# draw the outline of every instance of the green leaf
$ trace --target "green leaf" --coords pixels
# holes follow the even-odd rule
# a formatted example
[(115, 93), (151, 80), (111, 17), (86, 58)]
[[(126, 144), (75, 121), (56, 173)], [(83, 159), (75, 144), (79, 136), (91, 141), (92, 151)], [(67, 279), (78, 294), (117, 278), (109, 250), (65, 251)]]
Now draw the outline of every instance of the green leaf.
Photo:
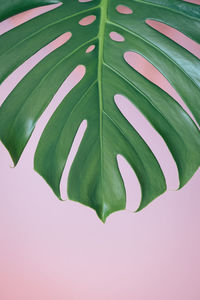
[[(76, 0), (64, 0), (62, 5), (27, 22), (2, 35), (0, 39), (0, 78), (1, 82), (19, 66), (40, 49), (65, 32), (71, 32), (72, 36), (69, 41), (48, 55), (31, 70), (20, 82), (7, 98), (0, 110), (0, 137), (16, 165), (35, 127), (37, 121), (66, 77), (79, 65), (86, 66), (86, 74), (64, 99), (50, 119), (41, 137), (35, 155), (35, 170), (42, 176), (60, 199), (60, 181), (67, 158), (76, 133), (82, 121), (87, 119), (87, 129), (71, 168), (68, 180), (68, 195), (70, 199), (80, 202), (94, 209), (103, 222), (110, 213), (125, 208), (126, 196), (124, 185), (117, 163), (117, 153), (123, 156), (135, 171), (141, 186), (142, 196), (139, 211), (166, 190), (165, 178), (158, 162), (150, 149), (138, 133), (125, 118), (115, 104), (114, 95), (121, 94), (128, 98), (142, 113), (163, 138), (172, 154), (178, 169), (181, 187), (187, 183), (199, 166), (200, 162), (199, 148), (200, 144), (200, 136), (198, 128), (181, 106), (165, 92), (128, 65), (124, 58), (125, 51), (133, 51), (143, 56), (163, 74), (180, 95), (192, 113), (197, 122), (200, 122), (200, 80), (199, 76), (200, 64), (198, 58), (168, 38), (149, 26), (145, 21), (149, 19), (159, 21), (175, 28), (196, 42), (200, 41), (200, 6), (179, 0), (100, 0), (95, 0), (88, 2), (80, 2)], [(20, 0), (7, 1), (0, 0), (1, 11), (0, 16), (1, 20), (24, 10), (46, 4), (58, 3), (58, 1)], [(84, 27), (78, 23), (89, 15), (96, 16), (96, 21)], [(112, 40), (109, 35), (115, 31), (123, 37), (124, 41), (120, 42)], [(119, 13), (115, 8), (122, 4), (128, 7), (130, 14)], [(89, 53), (85, 53), (90, 45), (95, 45), (95, 49)]]

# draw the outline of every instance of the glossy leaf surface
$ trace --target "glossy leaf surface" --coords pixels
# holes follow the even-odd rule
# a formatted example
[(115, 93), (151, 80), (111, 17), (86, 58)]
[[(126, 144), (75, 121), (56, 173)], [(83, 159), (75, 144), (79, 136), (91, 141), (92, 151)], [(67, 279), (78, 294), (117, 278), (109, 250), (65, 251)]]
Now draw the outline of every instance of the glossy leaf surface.
[[(164, 139), (177, 165), (181, 188), (190, 179), (199, 166), (200, 160), (199, 150), (200, 137), (198, 128), (181, 106), (165, 92), (133, 69), (124, 59), (124, 52), (129, 51), (139, 53), (155, 66), (168, 80), (177, 91), (192, 113), (198, 123), (200, 119), (200, 63), (197, 57), (149, 26), (145, 21), (151, 19), (170, 25), (195, 41), (200, 42), (200, 11), (199, 6), (179, 0), (166, 1), (162, 0), (122, 0), (94, 0), (87, 2), (80, 2), (76, 0), (64, 0), (62, 5), (27, 22), (0, 36), (0, 78), (1, 82), (19, 66), (40, 49), (65, 32), (71, 32), (72, 36), (69, 41), (48, 55), (26, 75), (6, 99), (0, 110), (0, 138), (10, 153), (13, 160), (16, 165), (32, 133), (39, 118), (65, 79), (79, 65), (85, 66), (87, 73), (63, 100), (49, 121), (42, 135), (35, 154), (35, 169), (47, 182), (60, 199), (60, 181), (73, 140), (82, 121), (87, 119), (87, 128), (69, 174), (68, 183), (68, 195), (70, 199), (80, 202), (95, 209), (99, 217), (104, 221), (110, 213), (125, 208), (126, 196), (124, 185), (117, 163), (117, 154), (121, 154), (133, 168), (141, 184), (142, 198), (138, 210), (143, 208), (166, 190), (165, 178), (158, 162), (150, 149), (138, 133), (129, 123), (122, 114), (115, 103), (114, 96), (120, 94), (128, 98), (142, 113)], [(35, 7), (59, 2), (55, 1), (18, 0), (12, 1), (0, 0), (0, 20), (4, 19), (19, 12)], [(83, 19), (92, 15), (95, 20), (90, 25), (80, 25)], [(110, 36), (111, 31), (117, 33), (122, 41), (114, 41)], [(116, 7), (123, 4), (127, 9), (127, 13), (121, 14)], [(86, 50), (92, 45), (96, 46), (90, 53)]]

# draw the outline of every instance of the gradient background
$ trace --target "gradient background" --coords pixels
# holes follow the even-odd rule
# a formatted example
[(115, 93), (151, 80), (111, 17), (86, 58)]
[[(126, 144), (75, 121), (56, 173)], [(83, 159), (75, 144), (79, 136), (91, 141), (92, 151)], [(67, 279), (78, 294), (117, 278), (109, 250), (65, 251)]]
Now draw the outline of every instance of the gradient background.
[[(177, 172), (175, 165), (167, 148), (160, 137), (134, 107), (125, 99), (121, 98), (115, 99), (121, 110), (141, 134), (157, 156), (166, 176), (169, 191), (158, 198), (140, 213), (131, 213), (137, 208), (140, 198), (140, 188), (134, 173), (124, 159), (119, 158), (119, 164), (125, 183), (127, 191), (127, 210), (111, 214), (104, 226), (100, 221), (93, 210), (72, 201), (61, 202), (56, 198), (51, 190), (41, 177), (33, 171), (33, 155), (41, 132), (50, 115), (66, 93), (75, 83), (83, 71), (80, 67), (62, 86), (54, 98), (53, 103), (41, 118), (31, 139), (17, 167), (13, 169), (10, 157), (5, 148), (0, 143), (0, 188), (0, 300), (33, 300), (37, 299), (54, 300), (103, 300), (134, 300), (200, 300), (200, 236), (199, 232), (200, 220), (199, 215), (200, 205), (199, 196), (200, 170), (196, 173), (187, 185), (179, 191), (174, 192), (178, 185)], [(67, 40), (68, 36), (64, 35), (32, 58), (7, 79), (0, 88), (1, 104), (8, 93), (25, 73), (45, 55)], [(165, 89), (178, 100), (181, 101), (167, 81), (148, 63), (136, 56), (129, 54), (127, 58), (136, 69), (140, 67), (140, 71)], [(1, 33), (45, 10), (47, 8), (39, 8), (14, 17), (0, 24)], [(170, 28), (160, 27), (166, 34), (170, 34), (196, 55), (200, 55), (200, 46), (185, 38)], [(76, 140), (64, 174), (62, 192), (65, 197), (66, 177), (81, 136), (84, 130), (84, 124)]]

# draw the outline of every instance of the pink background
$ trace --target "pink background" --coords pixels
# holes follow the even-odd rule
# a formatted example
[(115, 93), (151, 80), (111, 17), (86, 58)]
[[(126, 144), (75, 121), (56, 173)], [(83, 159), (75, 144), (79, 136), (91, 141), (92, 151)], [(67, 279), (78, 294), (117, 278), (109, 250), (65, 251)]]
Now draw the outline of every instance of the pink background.
[[(134, 300), (200, 300), (200, 236), (199, 232), (200, 222), (199, 214), (200, 208), (199, 194), (200, 170), (196, 173), (190, 181), (182, 190), (174, 192), (178, 185), (177, 170), (170, 154), (162, 139), (151, 127), (142, 115), (125, 99), (121, 97), (116, 97), (116, 103), (129, 120), (140, 133), (155, 153), (165, 173), (169, 190), (141, 212), (136, 214), (131, 212), (137, 208), (140, 198), (140, 189), (139, 184), (134, 173), (123, 158), (119, 158), (119, 164), (125, 183), (127, 191), (127, 209), (111, 215), (104, 226), (98, 219), (94, 211), (78, 203), (70, 201), (60, 202), (40, 176), (33, 171), (33, 159), (34, 151), (42, 129), (55, 108), (69, 90), (84, 73), (84, 67), (79, 67), (62, 86), (54, 98), (51, 104), (41, 118), (31, 139), (17, 167), (13, 169), (11, 160), (5, 148), (0, 143), (0, 180), (1, 184), (0, 225), (0, 300), (33, 300), (38, 299), (57, 300), (103, 300)], [(34, 64), (69, 38), (67, 33), (39, 52), (9, 77), (0, 88), (0, 98), (1, 104), (8, 93)], [(128, 53), (127, 59), (132, 66), (139, 69), (143, 74), (161, 86), (182, 103), (180, 99), (164, 77), (160, 76), (157, 70), (136, 55)], [(0, 25), (0, 32), (2, 33), (46, 9), (38, 8), (11, 18)], [(200, 52), (200, 47), (171, 29), (161, 26), (161, 30), (175, 38), (197, 56)], [(66, 178), (72, 159), (84, 130), (84, 123), (76, 140), (64, 173), (61, 186), (63, 197), (65, 197)]]

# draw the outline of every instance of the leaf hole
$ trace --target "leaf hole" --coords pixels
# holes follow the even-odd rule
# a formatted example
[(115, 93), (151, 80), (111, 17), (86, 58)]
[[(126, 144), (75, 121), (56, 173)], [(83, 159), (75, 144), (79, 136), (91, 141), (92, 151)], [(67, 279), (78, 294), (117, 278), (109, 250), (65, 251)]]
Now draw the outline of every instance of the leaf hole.
[(194, 122), (196, 122), (191, 112), (180, 96), (161, 72), (155, 67), (145, 58), (141, 55), (135, 52), (129, 51), (128, 51), (124, 53), (124, 58), (127, 63), (134, 69), (147, 79), (158, 86), (159, 87), (167, 93), (179, 103), (182, 107), (188, 114)]
[(132, 8), (131, 10), (128, 6), (122, 5), (118, 5), (116, 8), (117, 12), (119, 12), (121, 14), (126, 14), (124, 15), (132, 14), (133, 13)]
[(196, 42), (181, 32), (174, 28), (161, 22), (153, 20), (148, 19), (145, 21), (148, 26), (149, 26), (166, 36), (178, 44), (183, 47), (197, 57), (200, 58), (200, 45)]
[(77, 0), (82, 3), (88, 2), (92, 2), (94, 0)]
[(82, 80), (85, 75), (86, 71), (86, 67), (83, 65), (78, 65), (68, 76), (59, 88), (52, 99), (38, 120), (32, 135), (25, 149), (23, 154), (24, 156), (24, 153), (28, 153), (30, 151), (34, 151), (33, 153), (35, 152), (37, 145), (42, 133), (46, 126), (49, 120), (54, 113), (57, 108), (70, 91)]
[(86, 53), (90, 53), (91, 52), (95, 49), (95, 45), (93, 45), (89, 46), (86, 50)]
[(80, 25), (82, 26), (86, 26), (91, 24), (96, 20), (96, 16), (94, 15), (89, 15), (89, 16), (82, 18), (79, 22)]
[(7, 32), (15, 27), (16, 27), (38, 16), (48, 12), (49, 11), (53, 10), (62, 5), (61, 1), (60, 3), (56, 4), (47, 5), (39, 7), (34, 8), (32, 9), (28, 9), (28, 6), (26, 11), (19, 13), (13, 16), (9, 17), (0, 23), (0, 35), (1, 35), (6, 32)]
[[(48, 112), (47, 109), (46, 109), (43, 114), (47, 116), (44, 118), (49, 120), (51, 116), (54, 112), (55, 110), (62, 101), (71, 90), (82, 80), (85, 75), (86, 71), (86, 67), (83, 65), (78, 65), (69, 75), (62, 84), (54, 96), (48, 107)], [(44, 119), (42, 123), (44, 124)]]
[(87, 128), (87, 120), (83, 120), (80, 125), (74, 138), (69, 154), (63, 171), (60, 183), (60, 192), (61, 198), (62, 200), (66, 200), (68, 199), (67, 190), (67, 184), (69, 172), (74, 159), (77, 153), (82, 140), (84, 136), (85, 132)]
[(140, 135), (152, 151), (160, 164), (161, 168), (162, 169), (166, 179), (168, 189), (177, 189), (179, 185), (179, 181), (178, 172), (175, 162), (166, 144), (160, 134), (155, 130), (151, 124), (146, 118), (132, 102), (123, 95), (117, 94), (114, 96), (114, 100), (117, 106), (120, 111), (129, 122)]
[(139, 207), (141, 199), (141, 189), (139, 181), (133, 169), (126, 159), (121, 155), (119, 153), (117, 156), (118, 167), (120, 171), (124, 184), (126, 192), (126, 209), (129, 210), (134, 211)]
[(66, 32), (41, 49), (22, 64), (6, 78), (3, 82), (0, 87), (0, 105), (4, 102), (7, 97), (11, 92), (17, 85), (25, 76), (28, 73), (43, 59), (49, 54), (70, 40), (72, 36), (72, 32)]
[(185, 2), (194, 3), (192, 4), (200, 5), (200, 0), (182, 0)]
[(112, 40), (115, 41), (119, 42), (123, 42), (125, 39), (122, 35), (116, 32), (110, 32), (110, 34), (109, 35)]

